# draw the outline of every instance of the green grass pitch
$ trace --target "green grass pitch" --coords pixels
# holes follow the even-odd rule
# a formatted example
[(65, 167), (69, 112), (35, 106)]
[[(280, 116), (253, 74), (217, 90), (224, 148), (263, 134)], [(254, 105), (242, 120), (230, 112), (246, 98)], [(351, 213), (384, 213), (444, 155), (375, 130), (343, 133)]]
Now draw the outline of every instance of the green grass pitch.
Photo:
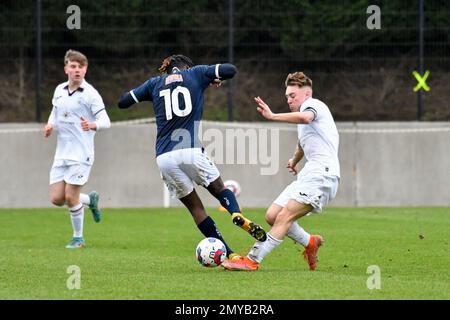
[[(0, 209), (0, 299), (185, 299), (189, 300), (216, 299), (275, 299), (280, 300), (301, 299), (450, 299), (450, 215), (447, 208), (328, 208), (323, 215), (315, 215), (301, 219), (301, 224), (307, 231), (324, 235), (325, 244), (319, 251), (320, 260), (316, 272), (311, 272), (301, 257), (301, 248), (288, 238), (265, 259), (258, 272), (231, 272), (218, 268), (204, 268), (195, 260), (195, 247), (202, 237), (185, 208), (155, 209), (103, 209), (103, 222), (96, 224), (86, 209), (84, 233), (87, 244), (85, 249), (72, 251), (64, 248), (71, 237), (71, 226), (67, 209)], [(230, 246), (237, 252), (246, 253), (254, 241), (247, 233), (232, 224), (229, 215), (210, 207), (208, 212), (213, 217)], [(381, 289), (368, 289), (367, 280), (372, 274), (367, 273), (371, 264), (380, 267)], [(72, 265), (78, 266), (81, 272), (80, 289), (68, 289), (66, 282), (72, 274), (66, 271)], [(246, 209), (246, 215), (264, 225), (264, 209)]]

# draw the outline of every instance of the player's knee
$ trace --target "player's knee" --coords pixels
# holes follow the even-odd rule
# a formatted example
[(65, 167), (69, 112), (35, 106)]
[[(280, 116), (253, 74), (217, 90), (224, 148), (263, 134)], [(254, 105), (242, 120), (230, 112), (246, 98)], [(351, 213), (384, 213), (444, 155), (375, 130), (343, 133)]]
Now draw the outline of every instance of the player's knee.
[(61, 206), (64, 205), (65, 201), (64, 195), (63, 197), (59, 196), (51, 195), (50, 198), (52, 204), (57, 206)]
[(280, 213), (281, 209), (280, 207), (272, 205), (267, 209), (265, 217), (266, 222), (270, 225), (273, 225), (275, 222), (277, 215)]
[(212, 195), (217, 198), (218, 198), (223, 190), (225, 190), (225, 186), (224, 185), (221, 181), (220, 179), (216, 179), (216, 180), (212, 182), (208, 185), (207, 189), (210, 193)]
[(265, 219), (268, 224), (272, 226), (274, 223), (276, 219), (276, 213), (275, 215), (272, 211), (268, 210), (267, 211), (265, 217)]
[(79, 202), (79, 196), (77, 199), (74, 195), (70, 194), (66, 194), (65, 197), (65, 201), (69, 207), (72, 207), (78, 204)]
[(293, 212), (289, 210), (286, 208), (284, 208), (276, 217), (276, 219), (275, 219), (277, 223), (287, 223), (291, 222), (295, 220), (295, 212)]

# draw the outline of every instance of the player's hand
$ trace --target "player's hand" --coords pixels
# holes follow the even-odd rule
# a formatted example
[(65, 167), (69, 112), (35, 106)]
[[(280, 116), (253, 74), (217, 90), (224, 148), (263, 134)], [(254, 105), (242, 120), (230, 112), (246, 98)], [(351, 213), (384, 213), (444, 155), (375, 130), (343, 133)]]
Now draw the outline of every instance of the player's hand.
[(91, 128), (91, 124), (82, 116), (80, 117), (81, 121), (80, 123), (83, 130), (85, 131), (89, 131)]
[(47, 124), (44, 128), (43, 130), (44, 134), (45, 139), (46, 138), (50, 136), (53, 130), (53, 126), (51, 124)]
[(222, 81), (218, 80), (220, 79), (216, 79), (212, 82), (211, 82), (210, 86), (213, 86), (218, 88), (219, 87), (222, 85)]
[(259, 96), (254, 98), (255, 102), (258, 104), (257, 111), (261, 113), (266, 119), (270, 120), (273, 118), (273, 114), (269, 106), (268, 106)]
[(294, 161), (292, 158), (288, 160), (288, 164), (287, 165), (288, 171), (292, 173), (293, 175), (297, 175), (298, 172), (296, 168), (296, 163), (294, 163)]

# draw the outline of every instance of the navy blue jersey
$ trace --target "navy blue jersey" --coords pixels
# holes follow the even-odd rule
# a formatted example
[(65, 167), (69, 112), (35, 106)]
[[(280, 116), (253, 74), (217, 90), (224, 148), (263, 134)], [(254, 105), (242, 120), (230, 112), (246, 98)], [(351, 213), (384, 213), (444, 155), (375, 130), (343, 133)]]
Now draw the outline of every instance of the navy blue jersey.
[(184, 70), (175, 69), (173, 73), (166, 75), (151, 78), (141, 85), (130, 92), (136, 102), (147, 101), (152, 101), (156, 117), (157, 129), (156, 156), (176, 149), (202, 147), (198, 137), (198, 131), (199, 123), (202, 117), (204, 105), (204, 91), (218, 76), (218, 68), (214, 71), (215, 66), (199, 65), (192, 68)]

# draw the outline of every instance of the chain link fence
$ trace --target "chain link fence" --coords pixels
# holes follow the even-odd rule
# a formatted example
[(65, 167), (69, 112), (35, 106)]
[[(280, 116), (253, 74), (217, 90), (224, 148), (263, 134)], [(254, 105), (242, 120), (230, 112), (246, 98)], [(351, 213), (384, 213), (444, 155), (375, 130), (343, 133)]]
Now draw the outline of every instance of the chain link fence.
[[(0, 4), (0, 60), (2, 64), (0, 76), (0, 121), (45, 121), (51, 107), (51, 97), (56, 84), (67, 80), (63, 70), (63, 55), (70, 48), (84, 52), (90, 58), (87, 78), (102, 94), (112, 119), (150, 117), (153, 113), (150, 103), (143, 103), (126, 112), (117, 110), (116, 103), (122, 93), (141, 84), (149, 77), (158, 74), (157, 70), (163, 58), (174, 53), (182, 53), (189, 56), (198, 64), (208, 64), (231, 61), (238, 66), (239, 72), (236, 78), (218, 89), (212, 88), (207, 91), (205, 118), (213, 120), (229, 120), (232, 105), (232, 120), (245, 121), (261, 120), (253, 105), (253, 96), (262, 96), (277, 111), (288, 111), (284, 96), (284, 80), (288, 72), (303, 71), (313, 79), (315, 96), (328, 103), (337, 121), (392, 121), (417, 120), (417, 93), (412, 90), (419, 83), (411, 72), (419, 70), (419, 34), (420, 0), (372, 1), (290, 1), (260, 0), (194, 1), (112, 0), (94, 1), (2, 0)], [(431, 89), (424, 93), (424, 109), (420, 120), (435, 120), (446, 121), (450, 119), (450, 58), (449, 53), (450, 3), (445, 1), (426, 0), (423, 11), (424, 20), (423, 39), (424, 69), (431, 72), (426, 82)], [(376, 11), (367, 10), (373, 4), (380, 9), (378, 18), (379, 28), (371, 28), (377, 20)], [(39, 87), (36, 82), (38, 66), (42, 70)], [(41, 102), (41, 116), (37, 111), (37, 100)], [(43, 55), (40, 64), (36, 58), (39, 52)]]

